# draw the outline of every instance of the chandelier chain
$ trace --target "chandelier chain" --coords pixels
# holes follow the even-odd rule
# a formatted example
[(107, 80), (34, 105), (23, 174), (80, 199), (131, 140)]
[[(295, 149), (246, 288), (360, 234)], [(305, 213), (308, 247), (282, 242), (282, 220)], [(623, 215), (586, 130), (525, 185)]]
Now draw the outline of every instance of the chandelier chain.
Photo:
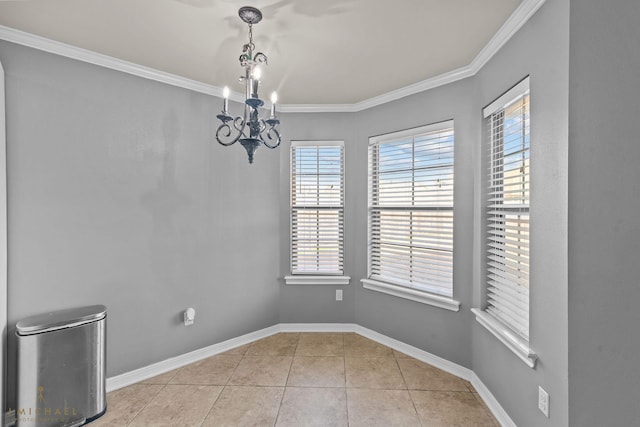
[(248, 29), (249, 37), (249, 41), (248, 45), (252, 51), (254, 50), (255, 46), (252, 40), (252, 24), (250, 23), (248, 24), (249, 30)]

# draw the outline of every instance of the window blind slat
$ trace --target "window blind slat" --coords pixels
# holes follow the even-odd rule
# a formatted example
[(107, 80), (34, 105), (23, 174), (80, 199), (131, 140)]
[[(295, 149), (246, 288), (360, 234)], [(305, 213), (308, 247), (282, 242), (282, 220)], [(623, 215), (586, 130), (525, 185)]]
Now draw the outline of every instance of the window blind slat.
[(507, 94), (500, 99), (510, 100), (507, 105), (500, 106), (493, 102), (487, 118), (489, 133), (489, 157), (486, 226), (487, 311), (524, 338), (528, 340), (529, 328), (529, 247), (530, 239), (529, 218), (530, 178), (529, 89), (514, 96)]
[(291, 149), (291, 274), (342, 274), (344, 265), (343, 241), (344, 237), (344, 148), (341, 143), (315, 144), (309, 142), (297, 143), (293, 141)]
[(528, 333), (528, 326), (529, 318), (516, 315), (511, 311), (510, 311), (503, 306), (498, 303), (488, 307), (487, 311), (496, 317), (504, 323), (508, 324), (516, 333), (521, 334)]
[(509, 314), (509, 316), (515, 319), (526, 319), (526, 316), (523, 316), (523, 312), (526, 308), (526, 303), (513, 297), (513, 295), (506, 292), (492, 292), (488, 296), (489, 299), (493, 301), (497, 304), (499, 309)]
[(437, 130), (430, 132), (428, 127), (417, 129), (415, 133), (404, 131), (395, 139), (393, 134), (370, 139), (369, 149), (369, 277), (406, 287), (420, 289), (451, 297), (453, 293), (453, 187), (454, 183), (453, 128), (451, 122), (450, 126), (437, 125)]

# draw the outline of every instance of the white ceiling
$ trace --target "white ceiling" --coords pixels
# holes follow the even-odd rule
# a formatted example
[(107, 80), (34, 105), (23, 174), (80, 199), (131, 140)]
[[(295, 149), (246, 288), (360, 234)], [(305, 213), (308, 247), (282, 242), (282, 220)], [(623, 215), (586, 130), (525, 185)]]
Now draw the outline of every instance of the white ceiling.
[(279, 101), (286, 104), (354, 104), (423, 81), (470, 64), (521, 2), (516, 0), (256, 0), (239, 2), (235, 0), (30, 0), (26, 1), (0, 1), (0, 24), (9, 27), (218, 87), (229, 85), (232, 90), (242, 93), (242, 87), (235, 83), (242, 72), (238, 60), (243, 44), (247, 42), (247, 27), (236, 14), (240, 6), (251, 5), (263, 10), (263, 21), (253, 27), (255, 48), (268, 56), (269, 64), (263, 72), (263, 95), (278, 89)]

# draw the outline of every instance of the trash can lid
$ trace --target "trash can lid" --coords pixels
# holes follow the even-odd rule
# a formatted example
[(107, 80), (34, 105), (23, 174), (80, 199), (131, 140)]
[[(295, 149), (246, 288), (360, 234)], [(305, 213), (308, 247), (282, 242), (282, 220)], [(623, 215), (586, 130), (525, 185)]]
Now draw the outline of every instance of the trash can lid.
[(90, 306), (69, 309), (46, 313), (25, 318), (17, 322), (16, 327), (18, 335), (29, 335), (46, 332), (78, 326), (100, 320), (106, 317), (106, 307), (103, 305), (94, 305)]

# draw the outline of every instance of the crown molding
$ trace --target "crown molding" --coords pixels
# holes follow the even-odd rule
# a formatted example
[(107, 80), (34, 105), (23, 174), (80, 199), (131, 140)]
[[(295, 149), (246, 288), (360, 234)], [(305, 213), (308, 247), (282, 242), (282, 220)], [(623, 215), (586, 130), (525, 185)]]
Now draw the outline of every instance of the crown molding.
[(279, 111), (287, 113), (297, 113), (358, 112), (418, 93), (460, 80), (469, 77), (473, 75), (469, 66), (465, 66), (451, 71), (386, 93), (366, 100), (351, 104), (289, 104), (280, 106)]
[[(15, 29), (0, 25), (0, 39), (72, 59), (111, 69), (155, 81), (222, 98), (222, 88), (200, 82), (176, 75), (95, 52)], [(237, 100), (243, 101), (238, 93)]]
[[(343, 113), (358, 112), (466, 78), (475, 75), (528, 20), (543, 4), (546, 0), (523, 0), (521, 3), (469, 65), (451, 71), (356, 103), (348, 104), (280, 104), (279, 111), (286, 113)], [(4, 26), (0, 25), (0, 39), (73, 59), (134, 75), (140, 77), (222, 98), (222, 88), (112, 57)], [(242, 93), (232, 92), (229, 99), (243, 103)]]
[(508, 41), (533, 15), (547, 0), (523, 0), (521, 4), (518, 6), (501, 27), (474, 59), (470, 65), (473, 75), (477, 73)]
[(278, 106), (278, 111), (284, 113), (353, 113), (361, 110), (357, 108), (357, 104), (282, 104)]
[(358, 112), (431, 89), (458, 81), (475, 75), (507, 42), (529, 19), (543, 4), (546, 0), (523, 0), (521, 3), (469, 65), (430, 78), (366, 100), (351, 104), (294, 104), (280, 105), (279, 110), (286, 113), (299, 113)]

